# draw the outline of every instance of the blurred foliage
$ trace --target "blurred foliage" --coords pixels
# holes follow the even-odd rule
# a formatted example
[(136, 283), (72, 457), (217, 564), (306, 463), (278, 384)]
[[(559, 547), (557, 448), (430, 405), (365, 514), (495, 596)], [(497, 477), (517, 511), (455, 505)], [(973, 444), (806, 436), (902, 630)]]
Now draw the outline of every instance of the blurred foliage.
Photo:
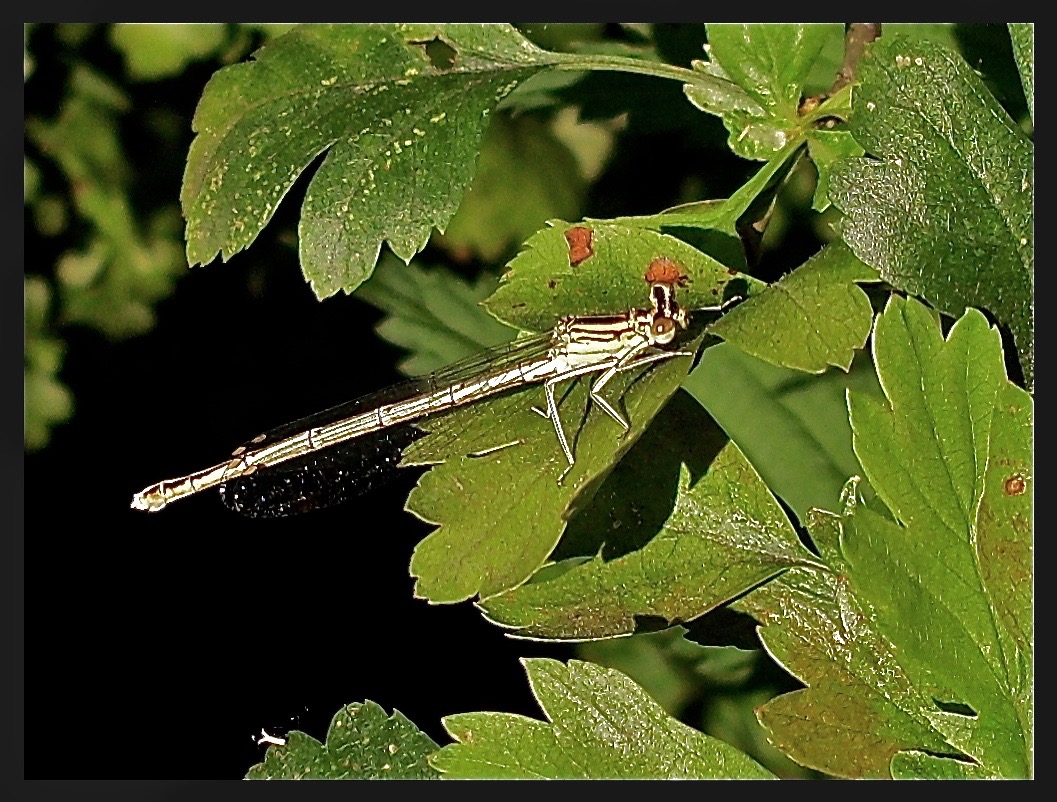
[(49, 335), (50, 291), (48, 284), (38, 277), (28, 275), (24, 281), (24, 339), (25, 361), (24, 398), (24, 436), (27, 449), (38, 449), (47, 443), (51, 427), (67, 419), (72, 412), (73, 400), (69, 391), (57, 378), (65, 353), (65, 343), (60, 339)]
[[(67, 329), (78, 325), (115, 340), (141, 335), (154, 328), (156, 303), (169, 296), (186, 267), (178, 193), (179, 174), (157, 154), (176, 154), (180, 161), (190, 135), (189, 109), (156, 88), (149, 89), (149, 102), (136, 102), (141, 84), (180, 77), (192, 62), (212, 61), (214, 67), (243, 56), (268, 36), (283, 32), (289, 25), (173, 24), (28, 24), (24, 26), (25, 124), (24, 185), (26, 237), (36, 252), (53, 254), (51, 263), (27, 263), (26, 411), (25, 448), (32, 451), (47, 445), (52, 428), (70, 418), (76, 405), (61, 379)], [(31, 297), (34, 328), (30, 334)]]

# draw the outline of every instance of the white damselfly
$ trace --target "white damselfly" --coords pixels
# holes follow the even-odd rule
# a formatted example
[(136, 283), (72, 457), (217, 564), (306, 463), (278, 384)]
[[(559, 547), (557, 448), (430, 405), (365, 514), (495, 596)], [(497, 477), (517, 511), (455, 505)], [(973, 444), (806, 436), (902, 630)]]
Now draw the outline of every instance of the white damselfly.
[[(688, 324), (687, 312), (676, 301), (673, 283), (651, 283), (649, 292), (650, 308), (609, 315), (563, 317), (550, 332), (477, 355), (428, 376), (349, 402), (258, 436), (234, 451), (229, 459), (193, 473), (154, 484), (133, 495), (132, 508), (157, 512), (169, 503), (216, 486), (226, 504), (237, 511), (255, 517), (275, 517), (328, 506), (366, 489), (372, 477), (399, 460), (400, 451), (421, 433), (412, 423), (527, 384), (543, 384), (546, 409), (537, 411), (552, 422), (561, 449), (571, 468), (576, 459), (559, 417), (554, 386), (565, 380), (596, 373), (589, 390), (589, 400), (628, 431), (629, 421), (600, 393), (616, 374), (675, 357), (694, 355), (690, 351), (664, 350)], [(370, 437), (372, 448), (353, 448)]]

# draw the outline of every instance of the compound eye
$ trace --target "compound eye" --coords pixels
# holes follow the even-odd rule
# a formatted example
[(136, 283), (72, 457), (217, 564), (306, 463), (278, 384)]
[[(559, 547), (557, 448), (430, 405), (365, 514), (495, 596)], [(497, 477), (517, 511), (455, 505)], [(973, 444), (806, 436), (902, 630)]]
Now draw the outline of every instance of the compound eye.
[(673, 320), (669, 318), (657, 318), (652, 325), (652, 332), (655, 337), (659, 339), (670, 339), (675, 330), (675, 324)]

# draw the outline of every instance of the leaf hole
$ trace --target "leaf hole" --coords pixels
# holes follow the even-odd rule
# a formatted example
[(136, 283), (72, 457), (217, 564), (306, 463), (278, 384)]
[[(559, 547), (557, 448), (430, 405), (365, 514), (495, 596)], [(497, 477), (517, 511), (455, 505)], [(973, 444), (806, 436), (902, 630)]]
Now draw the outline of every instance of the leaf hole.
[(455, 49), (438, 37), (427, 41), (417, 41), (410, 43), (423, 46), (424, 51), (434, 69), (441, 71), (446, 71), (451, 69), (454, 65), (457, 52)]
[(960, 702), (939, 699), (934, 697), (933, 701), (939, 709), (945, 712), (971, 718), (977, 718), (978, 714), (971, 706)]

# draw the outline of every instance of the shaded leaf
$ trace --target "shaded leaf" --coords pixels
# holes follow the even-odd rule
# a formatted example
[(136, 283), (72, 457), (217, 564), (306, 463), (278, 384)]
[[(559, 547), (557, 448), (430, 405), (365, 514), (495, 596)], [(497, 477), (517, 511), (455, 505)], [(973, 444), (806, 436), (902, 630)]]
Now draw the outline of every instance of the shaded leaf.
[(830, 207), (829, 184), (832, 169), (843, 159), (863, 156), (863, 149), (847, 130), (814, 130), (808, 140), (808, 151), (818, 173), (818, 177), (812, 201), (812, 209), (817, 212), (823, 212)]
[(49, 330), (51, 294), (49, 286), (39, 277), (27, 275), (24, 279), (24, 446), (27, 451), (36, 451), (48, 444), (52, 428), (69, 419), (73, 412), (73, 398), (69, 389), (57, 378), (65, 357), (66, 346), (63, 340), (52, 335)]
[[(677, 625), (660, 631), (637, 634), (628, 637), (604, 639), (579, 643), (576, 650), (578, 657), (591, 663), (620, 671), (640, 686), (672, 716), (679, 717), (686, 703), (699, 692), (700, 677), (685, 665), (693, 659), (704, 662), (709, 649), (685, 639), (686, 628)], [(686, 650), (693, 654), (694, 658), (683, 657)]]
[(861, 84), (856, 89), (851, 132), (872, 158), (848, 159), (833, 168), (829, 196), (844, 214), (840, 234), (859, 258), (873, 267), (893, 286), (924, 298), (942, 311), (957, 317), (968, 305), (986, 308), (1008, 325), (1016, 342), (1022, 368), (1030, 386), (1033, 374), (1033, 147), (959, 55), (929, 42), (886, 36), (869, 47), (859, 66)]
[[(745, 256), (739, 233), (739, 225), (750, 210), (772, 202), (773, 194), (796, 161), (795, 157), (804, 143), (796, 139), (771, 157), (757, 172), (728, 198), (693, 202), (676, 206), (654, 215), (618, 218), (610, 222), (627, 224), (673, 234), (695, 242), (699, 237), (693, 237), (694, 230), (712, 231), (727, 236), (730, 240), (725, 243), (720, 240), (705, 238), (700, 246), (717, 259), (731, 267), (745, 265)], [(736, 250), (736, 255), (731, 253), (732, 245)]]
[(406, 262), (425, 245), (433, 227), (445, 228), (471, 179), (484, 124), (495, 105), (523, 80), (563, 58), (536, 48), (511, 26), (498, 24), (398, 24), (301, 25), (257, 50), (254, 61), (221, 69), (209, 82), (194, 116), (197, 136), (191, 147), (181, 200), (187, 220), (188, 259), (193, 263), (207, 263), (220, 253), (226, 259), (254, 241), (300, 173), (321, 153), (327, 154), (308, 187), (299, 228), (301, 266), (318, 297), (352, 290), (371, 274), (383, 240)]
[(415, 263), (404, 265), (390, 254), (382, 258), (371, 278), (357, 292), (357, 296), (388, 314), (376, 327), (377, 334), (385, 340), (408, 350), (410, 354), (398, 363), (398, 368), (407, 375), (422, 375), (436, 370), (488, 347), (510, 340), (517, 332), (489, 315), (478, 303), (493, 291), (498, 281), (484, 273), (471, 284), (442, 267), (424, 268)]
[(286, 744), (269, 746), (262, 762), (251, 767), (245, 779), (433, 779), (438, 773), (427, 764), (427, 757), (438, 749), (438, 745), (397, 710), (388, 718), (384, 710), (374, 702), (348, 704), (335, 715), (329, 728), (325, 744), (300, 731), (292, 731), (285, 736)]
[(872, 308), (868, 298), (856, 282), (877, 281), (877, 272), (862, 263), (842, 243), (824, 247), (807, 261), (754, 297), (739, 305), (715, 323), (711, 329), (713, 333), (737, 346), (743, 351), (778, 366), (820, 373), (832, 365), (848, 371), (856, 350), (863, 348), (872, 326)]
[(176, 209), (162, 210), (149, 220), (138, 221), (130, 197), (131, 175), (117, 131), (116, 114), (127, 100), (122, 92), (89, 68), (79, 67), (71, 77), (71, 88), (55, 120), (27, 119), (26, 135), (57, 164), (70, 186), (75, 211), (87, 224), (84, 246), (64, 253), (58, 260), (57, 271), (60, 322), (87, 324), (116, 339), (137, 335), (154, 326), (154, 303), (168, 296), (185, 266), (179, 241), (179, 221)]
[(808, 376), (799, 371), (770, 365), (728, 344), (720, 344), (705, 351), (701, 361), (684, 383), (685, 389), (705, 407), (759, 473), (767, 487), (793, 509), (801, 523), (805, 523), (810, 508), (835, 509), (847, 478), (862, 471), (853, 452), (845, 395), (848, 387), (880, 393), (868, 358), (855, 361), (849, 374), (831, 369), (817, 376)]
[(549, 658), (522, 659), (534, 693), (549, 721), (545, 722), (504, 713), (465, 713), (445, 717), (444, 726), (459, 743), (443, 747), (430, 761), (447, 778), (543, 779), (634, 778), (767, 778), (773, 775), (744, 754), (671, 718), (629, 678), (617, 671), (572, 659), (567, 665)]

